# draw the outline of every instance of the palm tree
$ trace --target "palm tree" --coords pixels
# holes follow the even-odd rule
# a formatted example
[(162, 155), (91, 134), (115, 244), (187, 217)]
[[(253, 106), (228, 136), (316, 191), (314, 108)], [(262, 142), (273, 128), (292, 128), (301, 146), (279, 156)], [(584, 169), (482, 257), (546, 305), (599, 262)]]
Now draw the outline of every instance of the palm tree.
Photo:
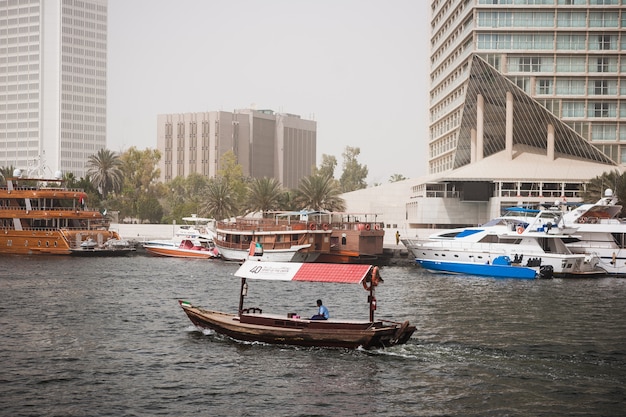
[(258, 211), (262, 212), (270, 210), (275, 210), (280, 208), (280, 201), (282, 192), (280, 183), (274, 178), (263, 177), (265, 178), (253, 178), (248, 187), (248, 209), (253, 212)]
[(586, 185), (581, 195), (584, 202), (594, 202), (603, 197), (606, 189), (612, 189), (613, 193), (617, 198), (621, 205), (626, 199), (626, 175), (619, 172), (616, 168), (614, 171), (605, 172), (601, 175), (591, 179)]
[(0, 185), (5, 185), (6, 183), (6, 178), (10, 178), (12, 177), (15, 170), (15, 168), (12, 164), (11, 166), (8, 166), (0, 168)]
[(203, 209), (204, 213), (208, 217), (212, 217), (218, 220), (228, 218), (236, 214), (237, 207), (236, 203), (237, 199), (236, 194), (222, 177), (218, 177), (210, 180), (205, 192), (207, 193)]
[(296, 192), (295, 201), (303, 208), (314, 210), (345, 211), (345, 201), (340, 197), (341, 191), (338, 182), (332, 176), (315, 174), (310, 176), (302, 178), (299, 186)]
[(408, 179), (401, 174), (394, 174), (390, 177), (389, 182), (391, 183), (405, 180)]
[(122, 161), (116, 153), (106, 149), (100, 149), (97, 154), (89, 156), (87, 166), (88, 170), (87, 172), (92, 182), (105, 200), (109, 192), (117, 192), (122, 189), (123, 181)]

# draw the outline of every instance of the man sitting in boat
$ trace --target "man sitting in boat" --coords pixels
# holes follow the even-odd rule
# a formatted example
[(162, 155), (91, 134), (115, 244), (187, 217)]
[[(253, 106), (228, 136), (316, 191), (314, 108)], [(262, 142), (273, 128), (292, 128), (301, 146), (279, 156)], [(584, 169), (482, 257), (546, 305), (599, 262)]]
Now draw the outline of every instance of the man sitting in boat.
[(329, 310), (323, 304), (321, 299), (318, 299), (316, 303), (317, 303), (318, 309), (318, 314), (315, 315), (311, 317), (311, 320), (327, 320), (329, 317)]

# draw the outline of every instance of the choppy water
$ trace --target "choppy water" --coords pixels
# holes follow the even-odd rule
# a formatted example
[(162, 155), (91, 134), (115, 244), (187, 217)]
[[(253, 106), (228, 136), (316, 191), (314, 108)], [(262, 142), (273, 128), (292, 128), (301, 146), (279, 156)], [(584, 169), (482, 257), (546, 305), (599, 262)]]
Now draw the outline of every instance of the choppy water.
[[(419, 328), (407, 345), (376, 351), (300, 348), (240, 343), (194, 329), (176, 302), (180, 298), (205, 306), (234, 312), (237, 308), (239, 280), (232, 276), (238, 265), (204, 260), (181, 260), (138, 256), (125, 259), (94, 259), (51, 257), (0, 257), (0, 416), (339, 416), (362, 415), (397, 416), (619, 416), (626, 410), (626, 279), (613, 278), (533, 281), (500, 280), (434, 275), (415, 267), (383, 267), (384, 284), (378, 288), (379, 316), (414, 322)], [(266, 311), (313, 314), (315, 299), (322, 297), (334, 317), (367, 317), (366, 292), (357, 286), (252, 282), (247, 306), (258, 305)]]

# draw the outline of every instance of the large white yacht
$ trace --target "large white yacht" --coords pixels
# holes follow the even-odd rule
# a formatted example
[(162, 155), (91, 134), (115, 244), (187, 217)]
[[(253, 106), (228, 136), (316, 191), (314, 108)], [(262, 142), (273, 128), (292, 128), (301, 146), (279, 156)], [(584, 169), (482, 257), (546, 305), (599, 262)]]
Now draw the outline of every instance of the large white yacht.
[(564, 213), (563, 217), (565, 224), (577, 228), (576, 236), (565, 239), (567, 246), (573, 253), (582, 254), (592, 254), (598, 256), (600, 260), (600, 266), (610, 274), (626, 274), (626, 222), (620, 218), (622, 206), (618, 205), (611, 189), (606, 189), (604, 197), (595, 203), (584, 204)]
[(575, 238), (576, 228), (564, 223), (562, 213), (557, 210), (530, 210), (514, 208), (503, 215), (480, 226), (452, 229), (430, 235), (428, 239), (404, 239), (403, 242), (419, 263), (424, 260), (442, 262), (476, 264), (476, 263), (491, 264), (497, 257), (508, 256), (512, 263), (530, 267), (551, 266), (554, 276), (583, 276), (607, 273), (600, 265), (600, 260), (594, 253), (573, 253), (565, 244), (564, 239)]

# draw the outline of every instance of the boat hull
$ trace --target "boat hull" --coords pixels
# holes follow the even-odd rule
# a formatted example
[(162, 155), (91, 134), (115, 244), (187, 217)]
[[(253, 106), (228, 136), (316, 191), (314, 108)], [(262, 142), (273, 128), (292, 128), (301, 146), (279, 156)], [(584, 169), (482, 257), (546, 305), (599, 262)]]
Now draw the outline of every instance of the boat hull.
[(386, 347), (406, 343), (415, 330), (415, 326), (411, 326), (408, 322), (401, 323), (380, 321), (374, 322), (351, 322), (327, 320), (313, 320), (258, 314), (242, 314), (241, 316), (202, 309), (180, 301), (181, 306), (193, 324), (199, 328), (208, 329), (240, 341), (252, 341), (275, 344), (317, 347), (365, 348)]
[(85, 257), (107, 257), (128, 256), (132, 255), (136, 253), (136, 248), (122, 248), (100, 249), (84, 249), (71, 249), (70, 254), (74, 256)]
[(264, 249), (263, 254), (250, 256), (249, 254), (249, 250), (242, 250), (225, 247), (216, 243), (217, 246), (221, 255), (224, 260), (241, 262), (247, 259), (252, 258), (268, 262), (314, 262), (319, 255), (319, 252), (301, 252), (301, 250), (310, 246), (310, 245), (297, 246), (281, 250), (272, 250)]
[(173, 247), (158, 246), (144, 245), (145, 250), (152, 255), (166, 257), (185, 258), (208, 259), (215, 258), (216, 254), (210, 250), (198, 250), (184, 249)]
[(487, 277), (500, 278), (527, 279), (534, 279), (538, 277), (538, 272), (534, 269), (522, 266), (502, 265), (472, 263), (450, 262), (435, 261), (429, 260), (417, 259), (416, 262), (425, 269), (431, 271), (458, 274), (464, 274)]

